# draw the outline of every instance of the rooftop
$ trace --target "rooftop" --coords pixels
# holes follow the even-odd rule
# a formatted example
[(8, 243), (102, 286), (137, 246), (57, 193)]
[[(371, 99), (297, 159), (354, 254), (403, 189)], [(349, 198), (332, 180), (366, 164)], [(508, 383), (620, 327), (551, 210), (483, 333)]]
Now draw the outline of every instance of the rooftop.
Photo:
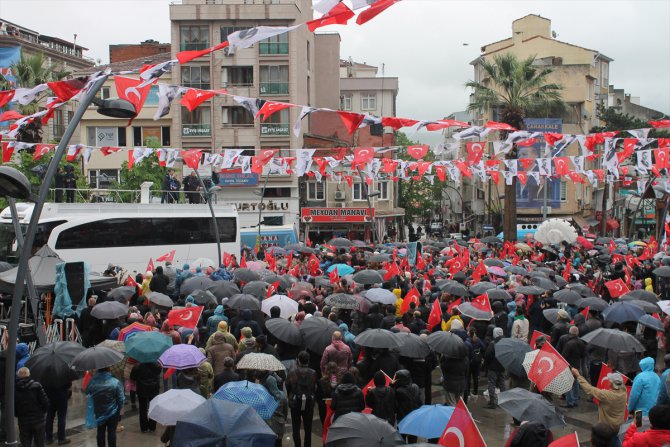
[(78, 71), (75, 75), (87, 75), (99, 71), (104, 70), (109, 67), (114, 72), (127, 71), (141, 68), (144, 65), (153, 65), (170, 60), (171, 56), (170, 51), (156, 54), (114, 63), (110, 64), (105, 64), (93, 67), (89, 69)]

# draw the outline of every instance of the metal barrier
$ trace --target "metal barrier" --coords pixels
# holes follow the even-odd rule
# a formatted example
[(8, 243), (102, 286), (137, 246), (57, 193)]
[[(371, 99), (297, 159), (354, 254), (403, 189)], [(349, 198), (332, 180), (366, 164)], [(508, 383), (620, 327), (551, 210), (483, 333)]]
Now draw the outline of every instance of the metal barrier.
[[(88, 189), (83, 188), (74, 190), (74, 203), (140, 203), (141, 194), (141, 190), (103, 189)], [(188, 195), (194, 192), (155, 190), (151, 189), (150, 203), (162, 203), (164, 194), (170, 194), (176, 197), (176, 201), (171, 203), (189, 203), (188, 199)], [(63, 193), (61, 202), (65, 202), (66, 198), (65, 189), (50, 188), (49, 193), (49, 201), (56, 202), (56, 192), (60, 190)], [(197, 192), (200, 196), (200, 203), (206, 203), (202, 193)], [(216, 194), (212, 194), (213, 203), (216, 204), (217, 200)]]

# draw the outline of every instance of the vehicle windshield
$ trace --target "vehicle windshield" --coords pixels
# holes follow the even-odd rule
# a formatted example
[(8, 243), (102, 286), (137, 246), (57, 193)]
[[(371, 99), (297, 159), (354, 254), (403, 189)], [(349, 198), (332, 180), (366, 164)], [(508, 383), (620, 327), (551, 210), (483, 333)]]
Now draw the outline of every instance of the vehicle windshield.
[[(18, 248), (16, 241), (16, 237), (12, 223), (0, 223), (0, 261), (8, 262), (12, 264), (17, 264), (19, 255)], [(48, 239), (53, 228), (66, 222), (65, 220), (42, 223), (38, 225), (38, 230), (34, 242), (31, 254), (33, 254), (49, 241)], [(25, 235), (27, 224), (22, 224), (21, 228)]]

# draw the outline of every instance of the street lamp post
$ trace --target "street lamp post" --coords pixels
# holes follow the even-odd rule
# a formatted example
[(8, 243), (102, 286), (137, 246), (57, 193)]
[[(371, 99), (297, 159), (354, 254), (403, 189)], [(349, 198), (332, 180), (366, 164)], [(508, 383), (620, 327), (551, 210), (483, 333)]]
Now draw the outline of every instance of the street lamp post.
[(370, 198), (372, 197), (376, 197), (380, 195), (379, 191), (374, 192), (370, 192), (367, 184), (364, 180), (360, 168), (357, 168), (359, 176), (361, 180), (361, 184), (364, 189), (364, 194), (365, 194), (370, 214), (371, 224), (371, 230), (372, 232), (371, 237), (371, 241), (374, 246), (376, 236), (376, 225), (375, 220), (373, 216), (373, 209)]
[(208, 190), (204, 182), (199, 173), (197, 168), (193, 170), (195, 172), (201, 187), (203, 189), (204, 197), (209, 207), (215, 235), (217, 245), (218, 257), (218, 261), (216, 262), (216, 266), (218, 269), (222, 262), (222, 255), (220, 239), (218, 223), (212, 203), (212, 196), (214, 192), (214, 187), (212, 190)]

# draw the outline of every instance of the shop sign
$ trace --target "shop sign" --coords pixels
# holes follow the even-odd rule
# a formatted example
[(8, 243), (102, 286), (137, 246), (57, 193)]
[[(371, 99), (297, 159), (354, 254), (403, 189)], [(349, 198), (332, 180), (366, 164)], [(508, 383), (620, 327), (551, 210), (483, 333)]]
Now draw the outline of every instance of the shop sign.
[(374, 216), (374, 209), (364, 208), (301, 208), (301, 220), (305, 223), (332, 223), (343, 222), (347, 223), (366, 222), (370, 222)]
[(257, 174), (253, 173), (243, 173), (241, 169), (224, 169), (219, 172), (219, 186), (257, 186), (259, 181)]

